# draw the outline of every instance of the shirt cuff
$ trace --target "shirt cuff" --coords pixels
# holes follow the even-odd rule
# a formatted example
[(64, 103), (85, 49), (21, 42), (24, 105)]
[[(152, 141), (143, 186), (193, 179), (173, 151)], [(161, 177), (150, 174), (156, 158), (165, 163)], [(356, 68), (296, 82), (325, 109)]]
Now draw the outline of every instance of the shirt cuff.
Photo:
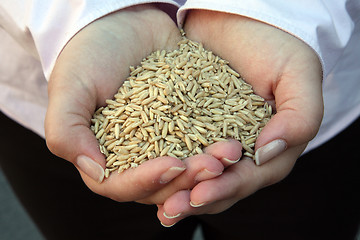
[(267, 0), (269, 1), (259, 0), (229, 0), (225, 1), (211, 0), (188, 0), (179, 10), (177, 15), (179, 26), (183, 26), (187, 11), (193, 9), (202, 9), (218, 11), (237, 14), (261, 21), (276, 27), (298, 38), (310, 46), (317, 54), (322, 65), (323, 71), (323, 78), (325, 78), (333, 68), (350, 38), (354, 25), (346, 9), (346, 1), (336, 0), (338, 1), (315, 1), (311, 0), (297, 1)]

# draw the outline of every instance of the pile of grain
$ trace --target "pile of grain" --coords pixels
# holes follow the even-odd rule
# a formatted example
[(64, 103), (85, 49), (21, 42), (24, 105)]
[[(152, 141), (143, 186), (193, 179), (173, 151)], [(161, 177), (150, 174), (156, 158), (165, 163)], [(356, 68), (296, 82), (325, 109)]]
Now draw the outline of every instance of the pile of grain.
[(106, 165), (105, 176), (108, 177), (111, 172), (116, 170), (120, 172), (137, 166), (147, 160), (166, 155), (182, 159), (197, 154), (202, 153), (202, 149), (212, 143), (230, 138), (234, 138), (241, 141), (246, 156), (253, 157), (254, 152), (253, 148), (258, 135), (272, 115), (271, 106), (266, 103), (263, 98), (253, 93), (252, 87), (241, 79), (239, 74), (229, 67), (228, 62), (204, 49), (202, 45), (185, 37), (178, 43), (179, 49), (171, 52), (161, 51), (156, 51), (143, 60), (138, 68), (130, 67), (131, 73), (112, 100), (106, 100), (107, 106), (99, 108), (93, 116), (91, 128), (99, 142), (101, 152), (106, 156)]

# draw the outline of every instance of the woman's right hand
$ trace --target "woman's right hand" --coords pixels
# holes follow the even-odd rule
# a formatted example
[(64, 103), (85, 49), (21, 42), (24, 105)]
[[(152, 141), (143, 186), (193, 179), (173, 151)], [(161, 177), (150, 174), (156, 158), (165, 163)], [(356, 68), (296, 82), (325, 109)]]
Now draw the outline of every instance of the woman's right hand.
[[(110, 14), (91, 23), (74, 36), (67, 44), (58, 58), (50, 79), (48, 88), (49, 102), (45, 123), (46, 139), (49, 149), (56, 155), (73, 163), (79, 171), (83, 180), (90, 189), (99, 194), (113, 199), (117, 201), (138, 201), (146, 203), (162, 204), (167, 197), (179, 190), (192, 188), (198, 180), (209, 179), (222, 173), (224, 167), (216, 158), (205, 158), (204, 162), (198, 160), (205, 157), (199, 156), (187, 160), (186, 164), (178, 159), (170, 157), (159, 158), (146, 162), (135, 169), (130, 169), (120, 174), (111, 174), (109, 178), (103, 181), (105, 164), (105, 159), (99, 148), (97, 140), (90, 128), (90, 120), (95, 110), (100, 106), (105, 106), (105, 99), (111, 99), (129, 73), (129, 66), (139, 64), (141, 60), (155, 50), (169, 49), (175, 49), (181, 37), (179, 30), (176, 25), (168, 15), (152, 5), (137, 5)], [(180, 175), (175, 184), (167, 184)], [(202, 172), (205, 168), (209, 172)]]

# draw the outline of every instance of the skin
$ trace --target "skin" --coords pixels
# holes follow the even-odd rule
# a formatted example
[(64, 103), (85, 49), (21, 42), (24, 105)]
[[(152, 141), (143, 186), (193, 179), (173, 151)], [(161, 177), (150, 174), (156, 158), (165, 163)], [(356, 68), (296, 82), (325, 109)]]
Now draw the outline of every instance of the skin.
[[(168, 198), (164, 204), (158, 207), (158, 217), (164, 225), (169, 226), (190, 215), (213, 214), (221, 212), (229, 208), (234, 204), (262, 188), (277, 183), (288, 175), (309, 141), (315, 136), (319, 128), (323, 113), (323, 106), (321, 85), (322, 79), (321, 65), (317, 56), (311, 48), (295, 37), (267, 24), (244, 17), (232, 14), (201, 10), (193, 10), (188, 14), (185, 24), (185, 31), (190, 39), (202, 42), (206, 48), (230, 62), (231, 66), (241, 74), (243, 78), (253, 86), (255, 93), (263, 97), (276, 108), (276, 113), (260, 134), (256, 142), (255, 150), (274, 140), (281, 139), (287, 143), (286, 151), (260, 166), (256, 166), (252, 160), (245, 158), (232, 166), (228, 167), (221, 176), (198, 183), (193, 189), (180, 191)], [(217, 152), (209, 149), (206, 153), (214, 156)]]
[[(196, 10), (189, 12), (185, 26), (185, 31), (190, 39), (203, 42), (204, 46), (228, 61), (254, 88), (255, 92), (274, 105), (277, 113), (263, 130), (256, 143), (256, 149), (276, 139), (284, 139), (287, 144), (287, 150), (270, 161), (260, 166), (255, 166), (253, 161), (245, 158), (236, 163), (241, 156), (241, 144), (233, 140), (209, 146), (204, 153), (189, 158), (184, 161), (169, 157), (158, 158), (147, 162), (135, 169), (128, 170), (121, 174), (113, 174), (101, 184), (84, 173), (75, 162), (78, 156), (85, 155), (105, 168), (105, 159), (99, 150), (97, 141), (89, 128), (91, 116), (98, 107), (105, 105), (105, 100), (112, 97), (129, 73), (128, 66), (139, 64), (142, 58), (159, 49), (174, 49), (180, 37), (176, 24), (165, 13), (151, 5), (138, 5), (108, 15), (88, 25), (71, 39), (58, 58), (49, 82), (49, 102), (45, 125), (46, 138), (49, 149), (55, 154), (73, 163), (78, 169), (84, 182), (92, 191), (120, 202), (131, 201), (158, 205), (158, 218), (164, 225), (169, 226), (190, 215), (219, 213), (227, 209), (237, 202), (264, 187), (276, 183), (288, 175), (296, 161), (308, 142), (314, 137), (320, 125), (322, 114), (321, 77), (321, 66), (315, 53), (304, 43), (292, 36), (266, 24), (243, 17), (224, 13)], [(182, 171), (173, 171), (172, 178), (165, 183), (160, 181), (162, 174), (172, 168)]]

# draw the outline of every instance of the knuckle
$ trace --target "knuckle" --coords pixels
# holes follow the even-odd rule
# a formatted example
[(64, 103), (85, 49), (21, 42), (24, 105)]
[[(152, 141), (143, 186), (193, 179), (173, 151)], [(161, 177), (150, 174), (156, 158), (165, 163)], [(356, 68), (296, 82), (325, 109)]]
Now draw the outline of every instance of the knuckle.
[(59, 157), (63, 157), (62, 154), (63, 142), (59, 136), (59, 135), (53, 132), (46, 131), (45, 138), (46, 144), (49, 150), (55, 155)]

